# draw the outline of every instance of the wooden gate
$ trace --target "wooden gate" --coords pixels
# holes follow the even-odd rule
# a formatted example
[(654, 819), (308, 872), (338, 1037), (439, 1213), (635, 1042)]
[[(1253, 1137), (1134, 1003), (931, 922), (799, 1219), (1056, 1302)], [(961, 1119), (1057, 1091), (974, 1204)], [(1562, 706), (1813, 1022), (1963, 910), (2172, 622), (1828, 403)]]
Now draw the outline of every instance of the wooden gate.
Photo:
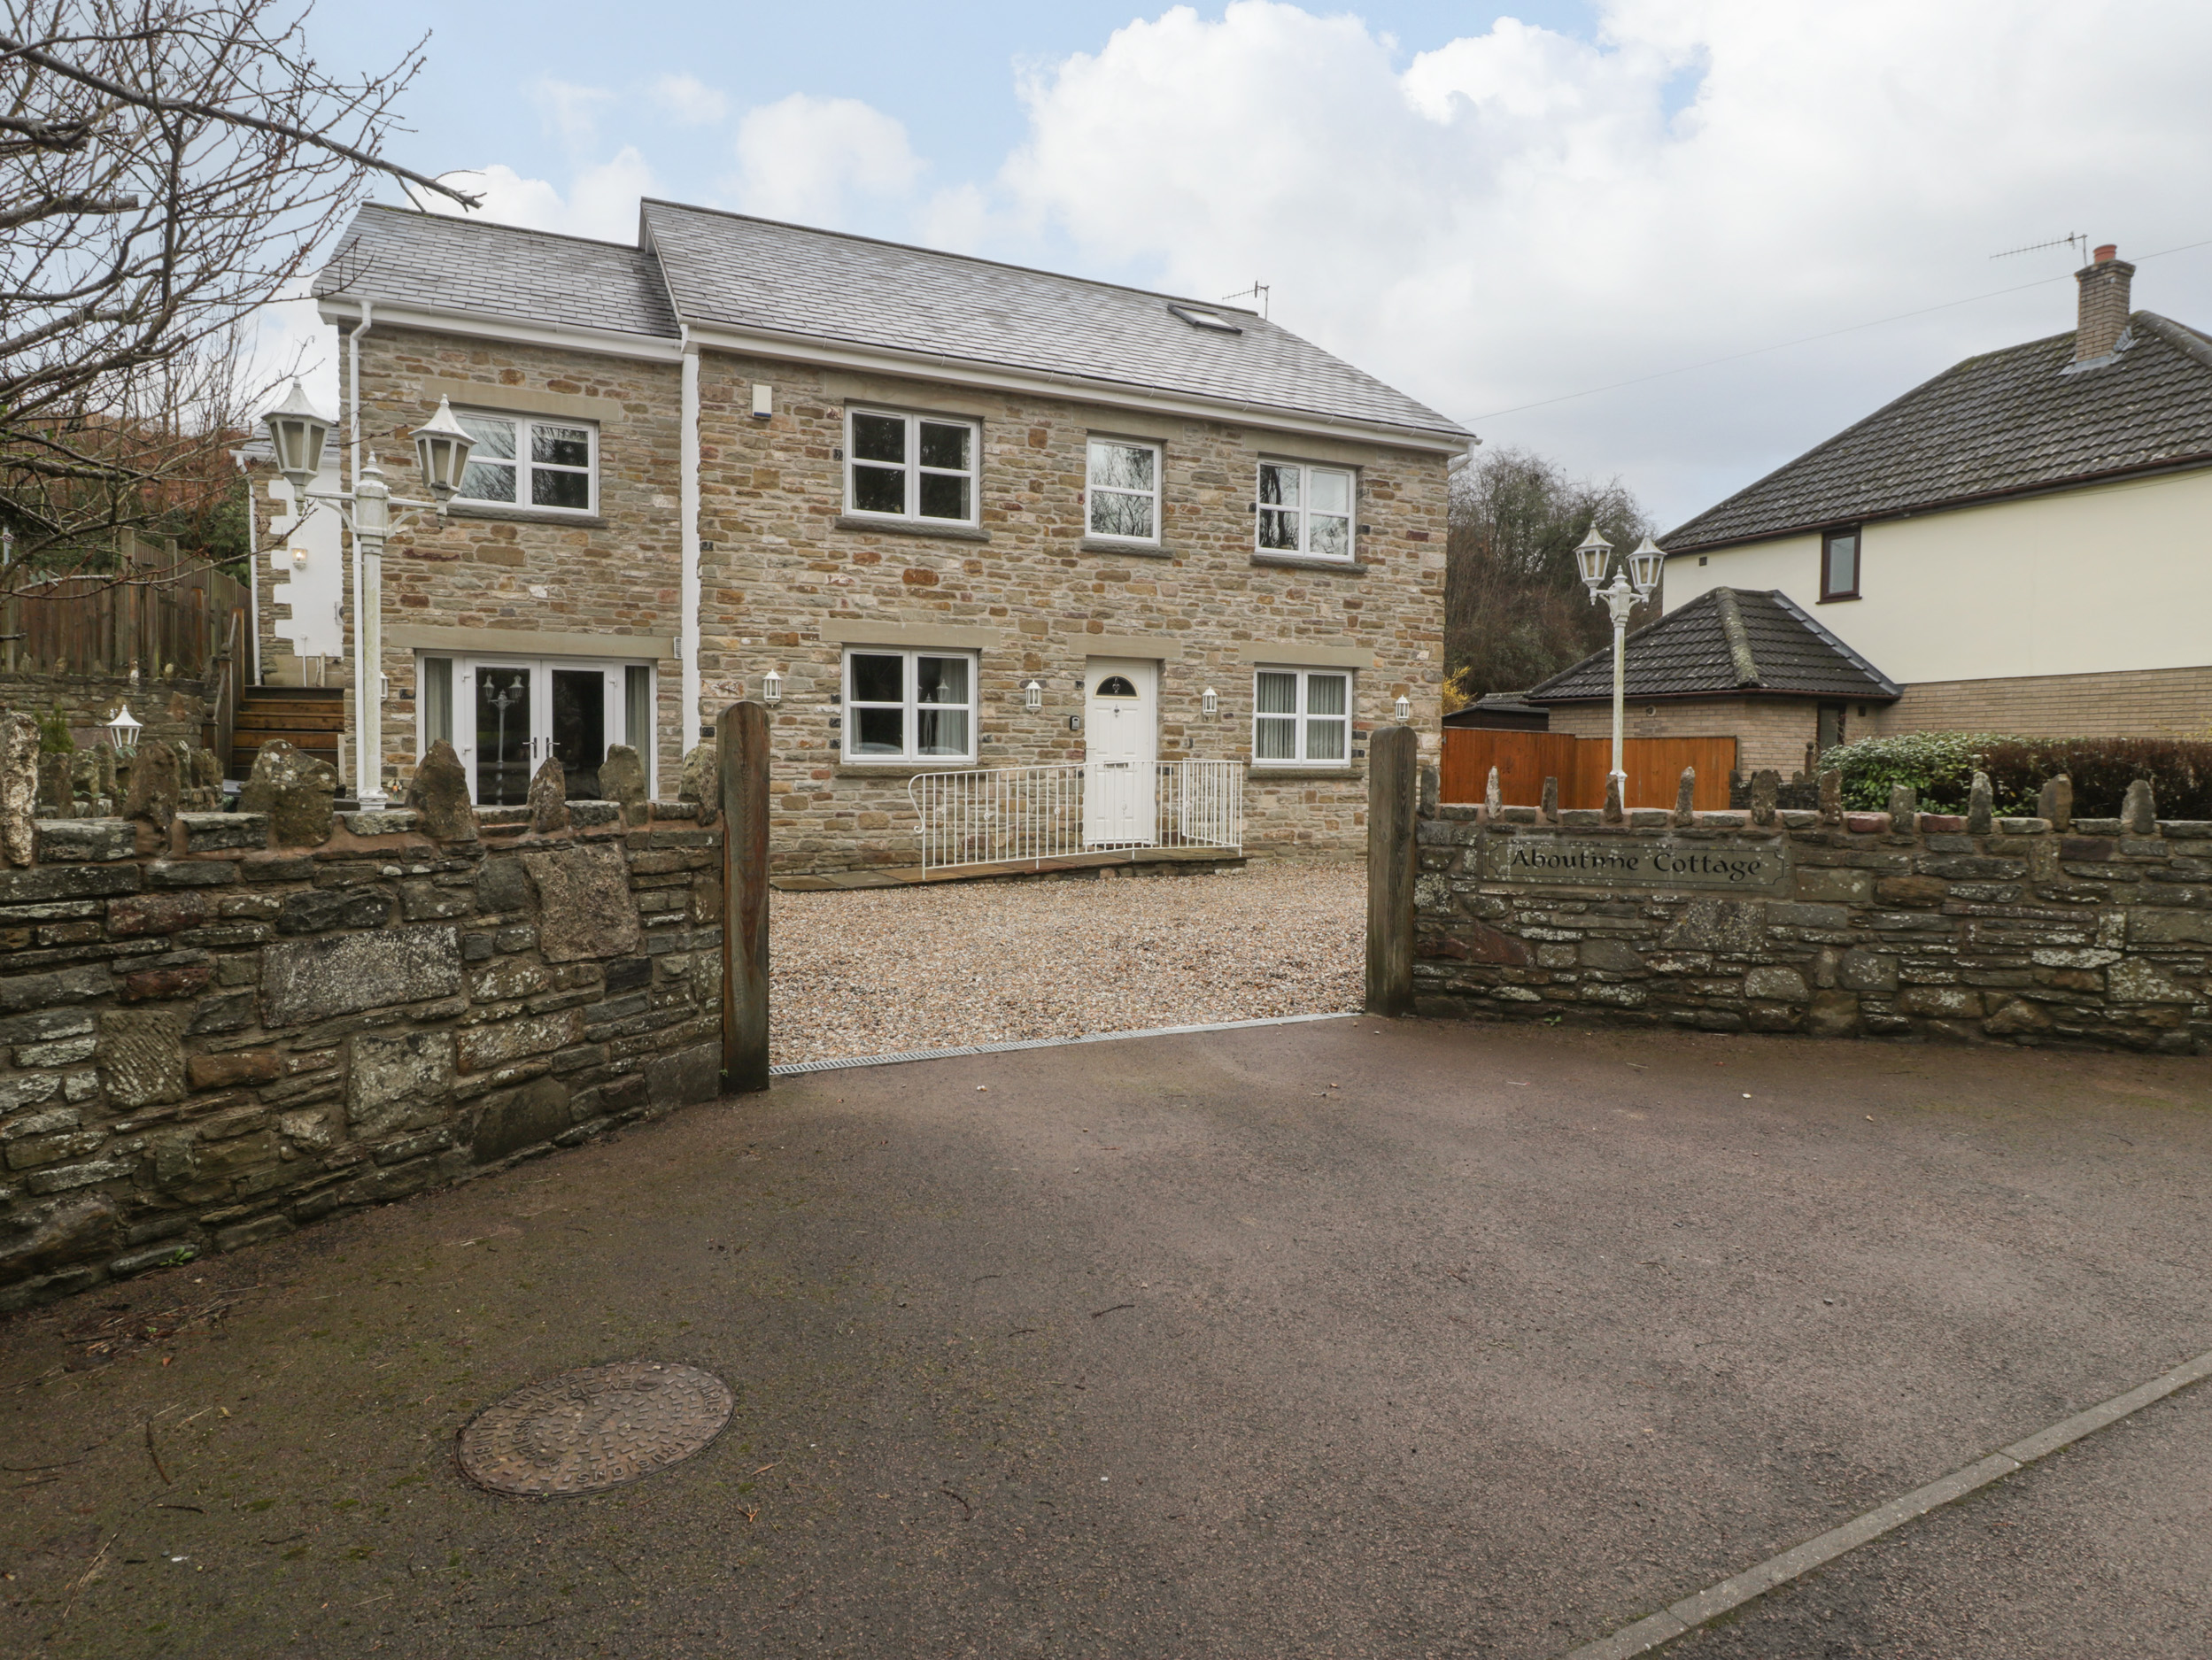
[[(1489, 769), (1498, 768), (1503, 801), (1510, 805), (1539, 804), (1544, 777), (1558, 778), (1562, 808), (1602, 808), (1611, 760), (1611, 740), (1545, 732), (1501, 731), (1448, 728), (1444, 731), (1439, 799), (1446, 802), (1479, 803), (1483, 799)], [(1682, 768), (1696, 768), (1694, 806), (1701, 812), (1728, 808), (1729, 776), (1737, 763), (1737, 740), (1731, 737), (1629, 738), (1624, 745), (1623, 765), (1627, 776), (1625, 807), (1673, 807)]]

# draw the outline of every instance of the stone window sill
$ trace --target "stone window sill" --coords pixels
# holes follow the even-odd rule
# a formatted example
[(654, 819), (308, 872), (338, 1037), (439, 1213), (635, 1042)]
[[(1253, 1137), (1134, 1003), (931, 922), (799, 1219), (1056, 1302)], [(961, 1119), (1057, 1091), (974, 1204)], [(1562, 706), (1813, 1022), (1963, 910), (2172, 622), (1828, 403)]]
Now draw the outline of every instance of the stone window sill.
[(932, 524), (918, 521), (886, 520), (847, 514), (836, 519), (832, 524), (838, 530), (877, 533), (974, 543), (987, 543), (992, 539), (989, 532), (976, 527), (949, 524)]
[(604, 528), (606, 521), (602, 515), (522, 507), (509, 507), (454, 502), (449, 505), (450, 518), (559, 525), (589, 529)]
[(1328, 780), (1349, 781), (1357, 780), (1364, 776), (1364, 768), (1356, 763), (1348, 767), (1315, 768), (1290, 766), (1272, 766), (1248, 763), (1249, 776), (1255, 783), (1268, 780)]
[(1174, 559), (1175, 552), (1164, 544), (1120, 542), (1110, 539), (1085, 537), (1078, 544), (1079, 551), (1085, 552), (1128, 555), (1145, 558)]
[(1266, 552), (1254, 552), (1250, 563), (1257, 565), (1334, 572), (1348, 575), (1365, 575), (1369, 567), (1364, 563), (1298, 555)]
[(966, 770), (978, 768), (981, 762), (948, 758), (929, 762), (889, 761), (878, 763), (841, 761), (835, 767), (833, 776), (839, 777), (901, 778), (927, 773)]

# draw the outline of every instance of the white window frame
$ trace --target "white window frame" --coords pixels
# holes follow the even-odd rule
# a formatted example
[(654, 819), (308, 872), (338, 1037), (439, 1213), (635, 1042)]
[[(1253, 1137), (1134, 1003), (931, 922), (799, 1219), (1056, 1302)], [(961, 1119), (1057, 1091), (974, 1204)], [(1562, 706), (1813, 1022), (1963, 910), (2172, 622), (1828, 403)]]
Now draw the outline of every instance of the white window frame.
[[(478, 779), (474, 760), (474, 741), (462, 723), (475, 718), (475, 676), (481, 668), (524, 667), (531, 670), (534, 690), (541, 681), (549, 692), (551, 672), (599, 669), (614, 672), (608, 689), (620, 699), (621, 718), (610, 723), (607, 742), (630, 744), (633, 722), (642, 726), (643, 744), (635, 745), (646, 770), (648, 798), (658, 798), (659, 704), (661, 687), (657, 664), (649, 659), (587, 658), (452, 649), (418, 648), (415, 652), (415, 754), (418, 761), (441, 737), (463, 758), (470, 801), (476, 801)], [(435, 731), (427, 691), (433, 660), (447, 663), (448, 695), (445, 732)], [(533, 764), (550, 753), (550, 731), (538, 734), (543, 751), (534, 744), (531, 758)], [(641, 698), (631, 697), (632, 674), (643, 669)]]
[[(1278, 458), (1261, 458), (1255, 471), (1254, 520), (1254, 552), (1260, 557), (1312, 559), (1335, 564), (1357, 563), (1360, 475), (1358, 468), (1331, 464), (1314, 464)], [(1311, 550), (1312, 481), (1315, 475), (1339, 475), (1346, 481), (1345, 551), (1342, 555)], [(1295, 472), (1299, 498), (1295, 507), (1272, 507), (1265, 501), (1261, 481), (1269, 468)], [(1295, 547), (1272, 546), (1262, 543), (1262, 532), (1269, 513), (1295, 513), (1299, 523)]]
[[(599, 512), (600, 435), (598, 422), (590, 420), (533, 416), (506, 410), (470, 407), (454, 412), (463, 421), (509, 422), (515, 429), (514, 457), (510, 460), (472, 454), (470, 465), (510, 466), (515, 474), (515, 498), (510, 501), (455, 494), (453, 503), (460, 507), (573, 518), (595, 517)], [(589, 458), (585, 468), (588, 505), (582, 508), (536, 504), (531, 499), (530, 474), (541, 467), (550, 472), (574, 473), (579, 468), (533, 461), (533, 430), (540, 426), (584, 431), (587, 437)]]
[[(1134, 546), (1159, 546), (1162, 538), (1163, 446), (1158, 443), (1095, 433), (1086, 436), (1085, 538), (1089, 540), (1121, 543)], [(1102, 444), (1147, 452), (1151, 456), (1153, 484), (1149, 491), (1122, 486), (1100, 484), (1093, 475), (1092, 446)], [(1149, 536), (1136, 537), (1098, 529), (1091, 517), (1095, 498), (1102, 494), (1146, 499), (1150, 503), (1152, 532)]]
[[(1254, 768), (1350, 769), (1357, 690), (1355, 670), (1288, 664), (1263, 664), (1255, 667), (1252, 689), (1251, 763)], [(1260, 707), (1261, 676), (1288, 675), (1295, 677), (1296, 689), (1293, 712), (1263, 712)], [(1295, 751), (1290, 757), (1262, 757), (1259, 723), (1264, 720), (1292, 722)], [(1310, 722), (1336, 722), (1343, 728), (1340, 756), (1312, 759), (1310, 753)], [(1323, 677), (1339, 680), (1343, 683), (1343, 709), (1340, 714), (1310, 713), (1311, 682)]]
[[(974, 528), (979, 523), (982, 439), (981, 422), (970, 418), (853, 405), (846, 411), (844, 460), (845, 513), (855, 517), (905, 524)], [(904, 421), (904, 510), (897, 514), (858, 506), (855, 485), (855, 469), (863, 466), (887, 471), (893, 464), (859, 459), (854, 436), (855, 418), (863, 416)], [(926, 466), (921, 461), (921, 429), (924, 424), (960, 428), (968, 432), (968, 467), (964, 471)], [(963, 477), (968, 481), (968, 517), (958, 519), (923, 514), (920, 509), (922, 478), (926, 475)]]
[[(840, 756), (845, 764), (857, 766), (948, 768), (974, 764), (977, 757), (979, 714), (979, 662), (977, 652), (955, 649), (850, 645), (844, 650), (840, 678)], [(958, 660), (968, 665), (966, 705), (920, 704), (917, 700), (918, 660), (924, 658)], [(854, 694), (854, 660), (860, 656), (898, 658), (901, 660), (901, 698), (898, 703), (856, 699)], [(918, 747), (918, 713), (926, 710), (963, 709), (967, 713), (965, 752), (956, 754), (922, 753)], [(860, 752), (855, 746), (856, 733), (854, 715), (856, 709), (894, 708), (901, 710), (901, 752), (895, 755)]]

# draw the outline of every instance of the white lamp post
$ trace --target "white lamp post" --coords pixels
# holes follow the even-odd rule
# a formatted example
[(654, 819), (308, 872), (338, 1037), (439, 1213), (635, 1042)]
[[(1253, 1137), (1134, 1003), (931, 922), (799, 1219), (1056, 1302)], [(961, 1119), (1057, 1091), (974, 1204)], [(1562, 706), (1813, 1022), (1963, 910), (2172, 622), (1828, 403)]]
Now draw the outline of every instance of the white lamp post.
[[(382, 789), (381, 559), (386, 539), (421, 510), (433, 510), (443, 519), (465, 471), (473, 440), (457, 421), (445, 398), (429, 421), (413, 434), (420, 468), (434, 499), (426, 503), (392, 497), (372, 452), (364, 461), (352, 491), (311, 492), (310, 486), (320, 471), (321, 453), (334, 423), (314, 412), (300, 383), (295, 380), (284, 402), (264, 415), (282, 475), (292, 487), (300, 521), (321, 503), (336, 506), (356, 540), (361, 556), (360, 589), (355, 597), (354, 663), (356, 708), (356, 794), (364, 808), (381, 808), (387, 800)], [(391, 514), (394, 507), (405, 510), (397, 521)]]
[(1593, 516), (1587, 537), (1574, 550), (1580, 575), (1594, 603), (1602, 598), (1609, 608), (1613, 629), (1613, 678), (1611, 776), (1620, 781), (1622, 802), (1626, 804), (1626, 782), (1624, 764), (1625, 628), (1632, 610), (1656, 589), (1665, 555), (1648, 535), (1606, 587), (1600, 587), (1611, 561), (1613, 545), (1604, 537)]

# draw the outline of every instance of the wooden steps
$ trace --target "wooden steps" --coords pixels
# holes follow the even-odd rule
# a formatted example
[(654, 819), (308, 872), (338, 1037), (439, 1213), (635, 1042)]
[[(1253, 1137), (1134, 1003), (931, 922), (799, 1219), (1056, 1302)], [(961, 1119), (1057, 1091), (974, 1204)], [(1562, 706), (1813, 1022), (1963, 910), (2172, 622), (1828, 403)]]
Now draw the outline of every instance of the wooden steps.
[(345, 691), (341, 688), (255, 686), (244, 689), (233, 729), (234, 772), (243, 778), (251, 769), (253, 759), (264, 743), (279, 738), (336, 767), (337, 760), (337, 740), (345, 725)]

